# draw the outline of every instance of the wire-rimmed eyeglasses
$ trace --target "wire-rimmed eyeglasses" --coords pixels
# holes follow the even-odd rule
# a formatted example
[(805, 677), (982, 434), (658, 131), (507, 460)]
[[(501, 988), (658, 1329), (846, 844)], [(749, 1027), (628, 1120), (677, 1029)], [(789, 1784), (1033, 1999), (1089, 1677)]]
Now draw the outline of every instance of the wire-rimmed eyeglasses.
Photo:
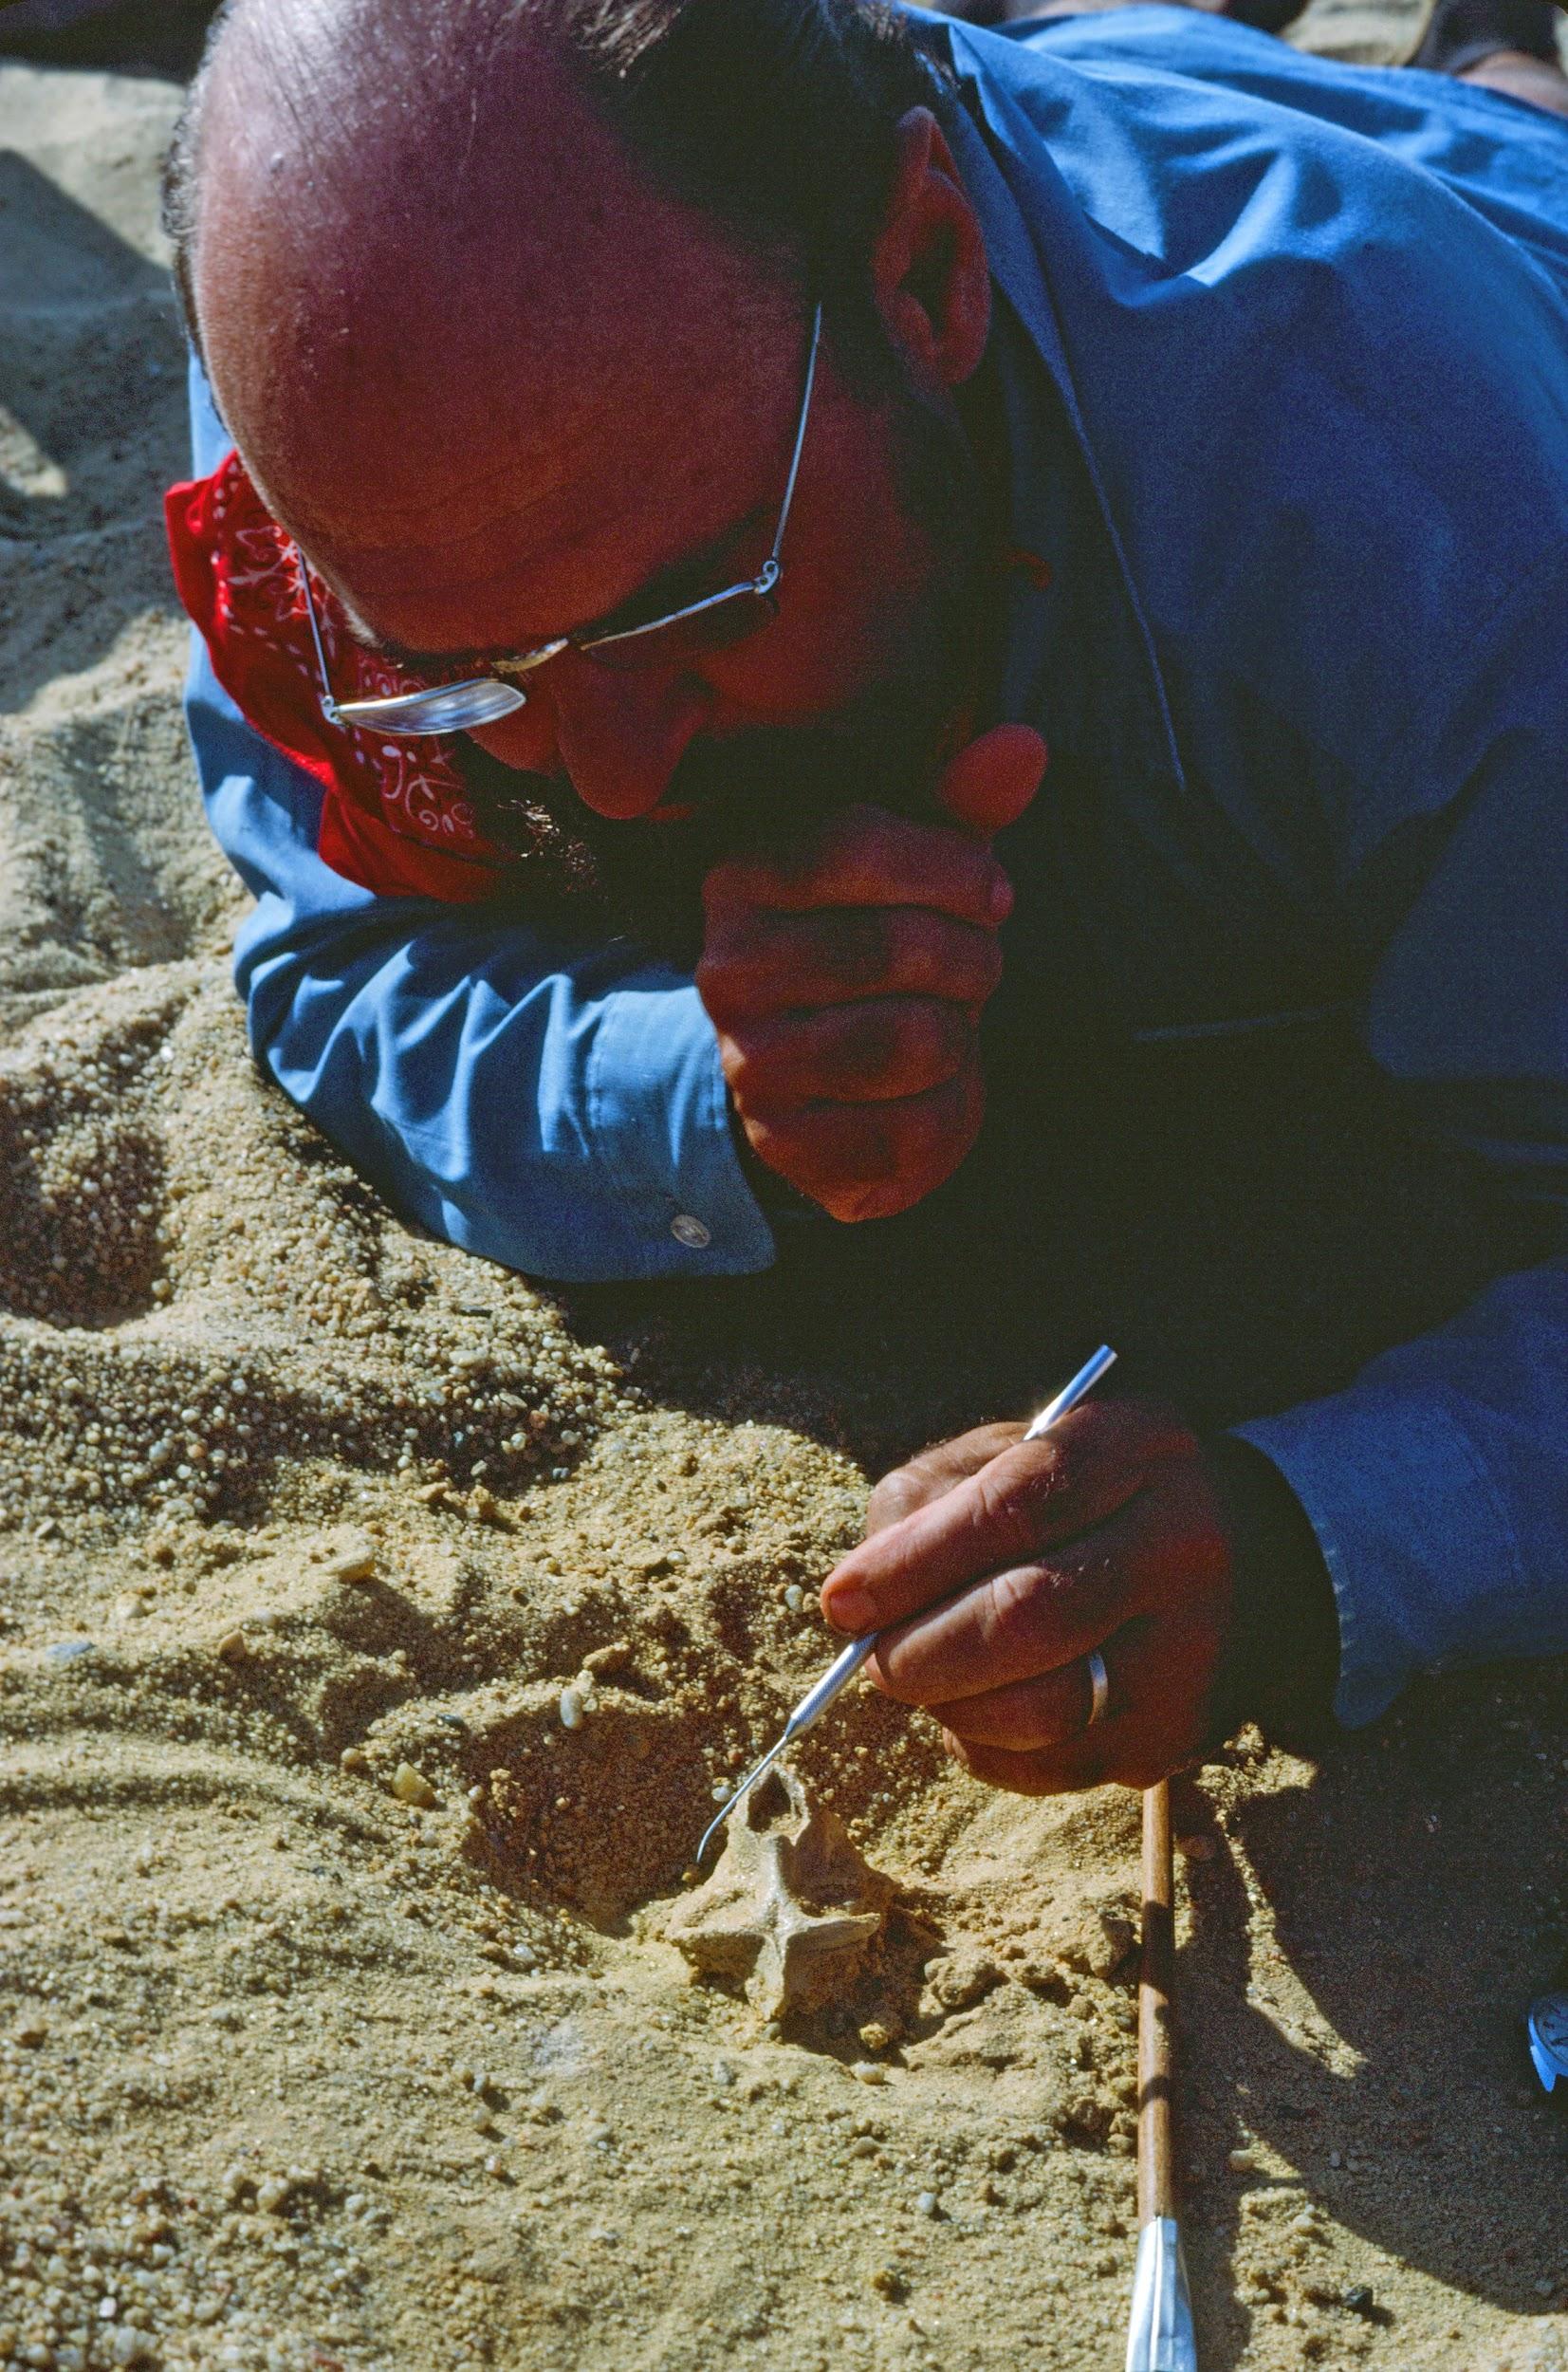
[(570, 647), (618, 670), (682, 663), (735, 645), (776, 615), (782, 547), (792, 504), (809, 418), (822, 321), (821, 304), (815, 309), (800, 412), (784, 492), (770, 552), (756, 576), (641, 622), (618, 629), (583, 629), (551, 639), (517, 656), (490, 662), (491, 673), (453, 683), (384, 697), (339, 702), (333, 694), (320, 622), (304, 555), (294, 547), (321, 678), (321, 707), (330, 724), (412, 736), (465, 732), (493, 724), (525, 705), (527, 692), (513, 678), (529, 674)]

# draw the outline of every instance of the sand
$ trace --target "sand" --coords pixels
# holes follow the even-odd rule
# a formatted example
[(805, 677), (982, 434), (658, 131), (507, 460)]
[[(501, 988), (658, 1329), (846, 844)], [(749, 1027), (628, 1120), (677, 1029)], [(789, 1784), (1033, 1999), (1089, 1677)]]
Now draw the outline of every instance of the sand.
[[(244, 2372), (763, 2366), (1091, 2367), (1118, 2363), (1134, 2252), (1131, 1937), (1136, 1805), (1120, 1793), (1041, 1806), (987, 1795), (947, 1769), (930, 1727), (858, 1695), (800, 1755), (805, 1786), (895, 1892), (827, 2000), (784, 2011), (737, 1965), (697, 1978), (666, 1929), (711, 1802), (832, 1651), (813, 1597), (895, 1439), (896, 1379), (858, 1387), (768, 1368), (644, 1301), (559, 1300), (417, 1236), (390, 1216), (250, 1068), (225, 964), (240, 896), (204, 835), (176, 710), (183, 640), (163, 569), (157, 498), (182, 465), (181, 358), (155, 229), (155, 173), (176, 97), (161, 81), (9, 65), (0, 82), (0, 2364), (222, 2366)], [(1527, 2081), (1520, 2011), (1563, 1966), (1567, 1731), (1560, 1670), (1429, 1690), (1317, 1772), (1245, 1737), (1180, 1798), (1186, 2222), (1206, 2366), (1568, 2367), (1565, 2128)], [(1365, 40), (1366, 11), (1319, 18), (1326, 44)]]

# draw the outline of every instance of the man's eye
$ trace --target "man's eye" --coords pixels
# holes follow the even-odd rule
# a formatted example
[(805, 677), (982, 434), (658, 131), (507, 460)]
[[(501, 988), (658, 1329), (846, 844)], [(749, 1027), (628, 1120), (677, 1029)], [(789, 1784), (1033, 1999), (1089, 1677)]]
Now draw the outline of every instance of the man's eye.
[(674, 569), (660, 580), (656, 589), (640, 594), (600, 623), (596, 632), (627, 632), (652, 622), (724, 589), (726, 581), (716, 576), (710, 564), (699, 568)]
[[(718, 545), (688, 563), (677, 562), (662, 572), (652, 586), (643, 588), (618, 610), (596, 623), (594, 633), (620, 633), (630, 631), (728, 589), (760, 566), (770, 524), (766, 513), (760, 512), (745, 520)], [(755, 552), (760, 540), (764, 549), (749, 568), (744, 556)]]

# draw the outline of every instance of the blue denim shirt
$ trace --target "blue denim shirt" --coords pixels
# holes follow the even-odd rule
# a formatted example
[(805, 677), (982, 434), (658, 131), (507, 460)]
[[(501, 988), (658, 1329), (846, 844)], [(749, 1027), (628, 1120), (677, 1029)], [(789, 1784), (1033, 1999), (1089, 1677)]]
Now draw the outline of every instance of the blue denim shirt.
[[(931, 22), (921, 33), (958, 83), (957, 159), (989, 243), (1017, 539), (1058, 561), (1058, 591), (1019, 581), (1009, 598), (1003, 713), (1038, 721), (1058, 751), (1091, 765), (1093, 814), (1073, 823), (1080, 862), (1049, 869), (1071, 837), (1050, 775), (1012, 853), (1023, 893), (1009, 929), (1010, 1026), (1026, 1029), (1030, 955), (1069, 899), (1115, 991), (1129, 1047), (1253, 1032), (1319, 1010), (1343, 1010), (1376, 1077), (1538, 1215), (1544, 1263), (1500, 1276), (1447, 1325), (1377, 1356), (1343, 1388), (1238, 1427), (1281, 1468), (1313, 1520), (1339, 1599), (1342, 1719), (1371, 1719), (1417, 1671), (1568, 1646), (1568, 126), (1451, 81), (1314, 62), (1223, 18), (1146, 5), (999, 36)], [(538, 1276), (572, 1280), (736, 1274), (767, 1266), (774, 1240), (738, 1166), (712, 1033), (691, 983), (621, 944), (564, 946), (502, 911), (377, 899), (332, 873), (316, 854), (319, 793), (239, 716), (197, 646), (190, 692), (191, 729), (214, 829), (259, 901), (238, 938), (237, 974), (265, 1066), (400, 1209), (461, 1246)], [(198, 373), (193, 380), (196, 468), (213, 469), (228, 444)]]

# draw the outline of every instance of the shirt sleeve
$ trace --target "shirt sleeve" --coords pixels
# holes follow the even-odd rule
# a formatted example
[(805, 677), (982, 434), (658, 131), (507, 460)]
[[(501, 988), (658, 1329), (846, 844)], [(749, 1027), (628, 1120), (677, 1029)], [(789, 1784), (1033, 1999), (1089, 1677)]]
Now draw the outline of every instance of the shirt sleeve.
[[(1276, 1462), (1311, 1517), (1337, 1592), (1343, 1657), (1335, 1710), (1350, 1725), (1374, 1719), (1414, 1676), (1505, 1657), (1540, 1657), (1568, 1651), (1568, 683), (1559, 654), (1564, 584), (1556, 577), (1501, 614), (1438, 730), (1410, 746), (1382, 786), (1407, 818), (1417, 887), (1383, 945), (1373, 981), (1366, 1026), (1373, 1055), (1420, 1117), (1439, 1159), (1445, 1140), (1484, 1160), (1501, 1194), (1525, 1206), (1541, 1265), (1500, 1278), (1445, 1327), (1379, 1357), (1342, 1393), (1236, 1429)], [(1388, 843), (1376, 853), (1386, 874), (1398, 866)]]
[[(203, 792), (215, 835), (258, 901), (237, 936), (235, 970), (259, 1063), (398, 1210), (456, 1245), (520, 1270), (562, 1282), (730, 1275), (766, 1268), (774, 1239), (740, 1168), (714, 1035), (692, 981), (623, 946), (565, 946), (501, 910), (378, 898), (334, 873), (317, 854), (321, 791), (252, 729), (219, 684), (195, 637), (186, 708)], [(195, 468), (210, 472), (230, 447), (198, 369), (192, 372)]]

